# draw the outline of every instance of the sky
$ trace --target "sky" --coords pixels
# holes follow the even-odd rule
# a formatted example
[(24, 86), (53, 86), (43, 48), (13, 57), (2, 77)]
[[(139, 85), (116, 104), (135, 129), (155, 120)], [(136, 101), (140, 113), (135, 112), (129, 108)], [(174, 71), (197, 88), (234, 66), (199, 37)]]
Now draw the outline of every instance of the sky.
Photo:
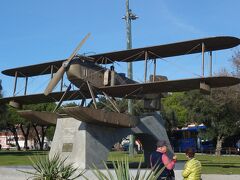
[[(122, 50), (126, 49), (126, 23), (122, 18), (125, 14), (125, 0), (50, 0), (43, 0), (39, 1), (27, 0), (0, 0), (0, 20), (1, 24), (0, 33), (0, 72), (6, 69), (52, 61), (67, 58), (85, 35), (90, 32), (91, 36), (78, 53), (95, 54)], [(187, 0), (130, 0), (130, 8), (139, 18), (132, 22), (132, 44), (133, 48), (157, 45), (214, 36), (234, 36), (240, 38), (239, 10), (240, 4), (240, 0), (203, 0), (199, 1)], [(170, 79), (174, 79), (198, 77), (201, 73), (201, 54), (194, 55), (168, 58), (164, 60), (158, 60), (157, 65), (157, 74), (165, 75)], [(224, 68), (231, 71), (232, 67), (230, 60), (239, 47), (213, 53), (213, 72), (217, 73)], [(33, 78), (29, 82), (29, 90), (33, 93), (41, 92), (46, 86), (49, 79), (39, 77)], [(3, 92), (4, 96), (11, 96), (13, 92), (14, 78), (0, 74), (0, 79), (2, 79)], [(134, 79), (142, 82), (144, 78), (143, 72), (144, 66), (143, 62), (133, 63), (133, 73)], [(118, 72), (127, 72), (127, 67), (126, 63), (120, 63), (115, 67)], [(23, 93), (24, 80), (19, 80), (18, 87), (19, 94)], [(206, 61), (206, 76), (208, 73), (208, 61)], [(148, 64), (150, 71), (153, 67), (153, 62)]]

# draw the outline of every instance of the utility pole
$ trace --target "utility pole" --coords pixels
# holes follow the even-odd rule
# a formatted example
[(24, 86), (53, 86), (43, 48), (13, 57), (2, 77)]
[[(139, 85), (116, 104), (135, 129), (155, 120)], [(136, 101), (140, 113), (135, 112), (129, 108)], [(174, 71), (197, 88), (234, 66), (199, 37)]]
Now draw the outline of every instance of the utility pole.
[(0, 97), (2, 93), (2, 86), (1, 83), (2, 85), (2, 80), (0, 80)]
[[(129, 0), (126, 0), (126, 14), (123, 18), (126, 22), (127, 40), (127, 49), (131, 49), (132, 47), (132, 43), (131, 26), (131, 22), (132, 20), (136, 20), (138, 17), (134, 14), (132, 12), (130, 8), (129, 10)], [(129, 155), (133, 155), (134, 153), (134, 136), (132, 135), (130, 135), (129, 153)], [(128, 78), (133, 79), (132, 66), (132, 62), (128, 62)], [(129, 114), (133, 114), (132, 99), (128, 100), (128, 112)]]

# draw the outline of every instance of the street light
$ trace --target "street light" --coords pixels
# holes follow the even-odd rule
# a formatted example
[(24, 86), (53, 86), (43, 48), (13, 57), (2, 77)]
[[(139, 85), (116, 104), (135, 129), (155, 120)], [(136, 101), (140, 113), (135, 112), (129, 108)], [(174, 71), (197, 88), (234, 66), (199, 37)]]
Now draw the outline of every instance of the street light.
[[(126, 22), (127, 40), (127, 49), (131, 49), (132, 47), (131, 27), (131, 21), (134, 20), (135, 20), (139, 17), (134, 14), (133, 14), (131, 9), (129, 9), (129, 0), (126, 0), (126, 15), (121, 19), (124, 19)], [(134, 135), (130, 135), (129, 151), (129, 155), (132, 156), (133, 156), (134, 152), (134, 144), (135, 140)], [(128, 62), (128, 77), (129, 79), (133, 79), (132, 70), (132, 62)], [(128, 113), (132, 115), (133, 113), (132, 101), (130, 98), (128, 101)]]

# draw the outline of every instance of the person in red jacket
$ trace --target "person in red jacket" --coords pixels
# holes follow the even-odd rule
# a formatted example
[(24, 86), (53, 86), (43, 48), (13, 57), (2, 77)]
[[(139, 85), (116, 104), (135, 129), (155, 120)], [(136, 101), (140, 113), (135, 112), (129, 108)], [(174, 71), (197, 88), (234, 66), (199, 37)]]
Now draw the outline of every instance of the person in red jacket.
[(174, 178), (174, 173), (173, 171), (177, 158), (175, 154), (171, 160), (167, 155), (167, 145), (166, 141), (162, 140), (159, 140), (156, 145), (157, 147), (156, 151), (153, 152), (150, 156), (150, 164), (152, 168), (157, 167), (159, 171), (163, 168), (164, 168), (163, 172), (161, 174), (158, 179), (158, 180), (165, 179), (173, 180)]

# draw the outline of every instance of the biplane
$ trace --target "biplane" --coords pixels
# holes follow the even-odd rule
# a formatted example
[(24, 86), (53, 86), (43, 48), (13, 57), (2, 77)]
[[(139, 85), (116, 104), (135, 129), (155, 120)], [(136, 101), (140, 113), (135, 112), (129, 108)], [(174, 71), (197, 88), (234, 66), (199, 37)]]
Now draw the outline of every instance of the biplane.
[[(14, 107), (19, 108), (25, 104), (29, 104), (49, 102), (59, 102), (56, 108), (57, 110), (63, 101), (68, 100), (82, 100), (91, 99), (94, 105), (95, 109), (83, 107), (83, 103), (78, 107), (73, 107), (63, 108), (63, 112), (72, 117), (85, 122), (106, 125), (122, 127), (134, 127), (139, 121), (133, 116), (126, 114), (120, 112), (114, 99), (116, 98), (137, 99), (143, 99), (146, 103), (147, 108), (155, 109), (159, 106), (152, 107), (153, 101), (160, 98), (162, 93), (186, 91), (198, 89), (205, 93), (209, 93), (211, 88), (231, 86), (240, 83), (240, 79), (235, 77), (223, 76), (216, 76), (204, 77), (204, 71), (202, 77), (197, 78), (174, 80), (168, 80), (165, 77), (156, 75), (156, 60), (169, 57), (198, 53), (202, 53), (203, 68), (204, 70), (204, 52), (210, 52), (215, 51), (234, 47), (240, 45), (240, 39), (228, 36), (212, 37), (162, 45), (119, 51), (92, 55), (88, 56), (78, 55), (77, 53), (90, 35), (89, 33), (80, 43), (68, 59), (27, 66), (4, 70), (2, 73), (6, 75), (15, 77), (14, 89), (13, 96), (0, 99), (0, 103), (9, 103)], [(145, 70), (144, 83), (139, 83), (126, 77), (121, 73), (115, 72), (114, 67), (106, 68), (100, 65), (111, 64), (115, 62), (134, 62), (136, 61), (145, 61)], [(51, 79), (44, 92), (40, 94), (27, 94), (28, 78), (35, 76), (45, 75), (50, 73)], [(54, 113), (27, 111), (20, 111), (21, 115), (29, 119), (39, 119), (39, 121), (46, 121), (49, 123), (56, 123), (56, 119), (59, 115)], [(96, 102), (97, 95), (104, 95), (111, 103), (117, 112), (107, 112), (97, 109)], [(24, 95), (18, 96), (15, 95), (18, 78), (25, 78), (25, 88)], [(149, 81), (146, 80), (147, 68), (147, 62), (151, 59), (154, 63), (154, 72)], [(63, 77), (66, 72), (70, 84), (65, 92), (62, 91), (63, 83)], [(59, 82), (61, 82), (61, 92), (52, 92)], [(74, 85), (77, 89), (73, 90), (70, 86)]]

